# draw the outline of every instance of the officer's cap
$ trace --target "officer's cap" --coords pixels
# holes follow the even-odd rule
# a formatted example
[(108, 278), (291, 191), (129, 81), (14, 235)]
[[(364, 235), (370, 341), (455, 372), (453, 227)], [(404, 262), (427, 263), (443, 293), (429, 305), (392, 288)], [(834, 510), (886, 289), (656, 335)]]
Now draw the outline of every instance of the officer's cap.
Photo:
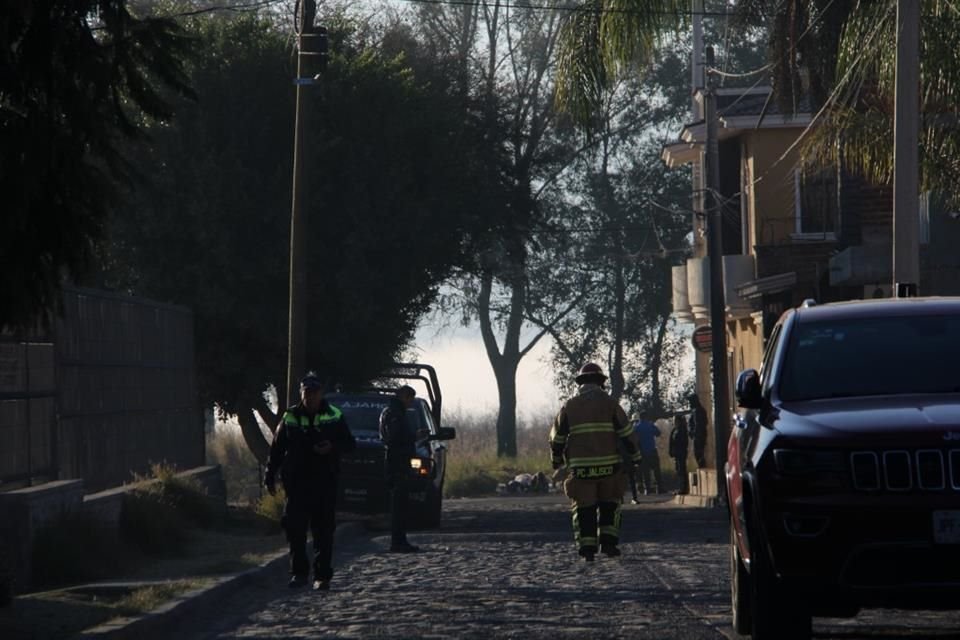
[(300, 387), (301, 391), (318, 389), (324, 387), (324, 382), (316, 372), (310, 370), (300, 381)]

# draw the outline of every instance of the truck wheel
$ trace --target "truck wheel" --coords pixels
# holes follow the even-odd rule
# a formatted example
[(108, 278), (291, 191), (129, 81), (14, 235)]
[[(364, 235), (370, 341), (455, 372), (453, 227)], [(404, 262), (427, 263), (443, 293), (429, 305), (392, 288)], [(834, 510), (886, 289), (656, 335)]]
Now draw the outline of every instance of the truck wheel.
[(732, 620), (732, 624), (735, 632), (741, 635), (750, 635), (752, 626), (751, 609), (750, 577), (742, 560), (736, 541), (736, 530), (731, 522), (730, 529), (730, 549), (729, 554)]

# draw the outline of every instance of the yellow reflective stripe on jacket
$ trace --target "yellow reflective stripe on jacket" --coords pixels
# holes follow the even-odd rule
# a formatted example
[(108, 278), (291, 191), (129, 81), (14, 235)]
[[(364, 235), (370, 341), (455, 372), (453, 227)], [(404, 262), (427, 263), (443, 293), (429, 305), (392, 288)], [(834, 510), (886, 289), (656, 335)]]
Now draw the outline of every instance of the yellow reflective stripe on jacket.
[(598, 466), (607, 465), (612, 465), (620, 463), (622, 460), (620, 454), (616, 454), (612, 455), (591, 457), (572, 457), (568, 458), (568, 465), (571, 467)]
[(285, 411), (283, 415), (283, 422), (288, 425), (297, 426), (300, 424), (297, 418), (293, 413), (289, 411)]
[(570, 436), (587, 433), (594, 433), (613, 432), (613, 424), (610, 422), (595, 422), (593, 423), (582, 423), (570, 427)]
[(627, 423), (626, 425), (617, 431), (618, 437), (622, 438), (630, 436), (633, 432), (633, 428), (631, 424)]
[(555, 426), (551, 428), (549, 440), (550, 444), (563, 444), (567, 442), (568, 436), (567, 434), (558, 434)]

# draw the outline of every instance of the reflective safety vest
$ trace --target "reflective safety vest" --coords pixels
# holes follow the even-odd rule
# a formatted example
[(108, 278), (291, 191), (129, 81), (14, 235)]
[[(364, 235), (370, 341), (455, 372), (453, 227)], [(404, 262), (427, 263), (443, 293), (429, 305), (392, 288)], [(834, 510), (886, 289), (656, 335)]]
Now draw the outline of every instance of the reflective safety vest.
[(293, 426), (299, 426), (305, 429), (312, 427), (321, 427), (339, 421), (342, 417), (342, 411), (337, 407), (328, 403), (326, 412), (315, 414), (312, 423), (308, 416), (304, 415), (297, 415), (291, 408), (286, 410), (281, 418), (286, 425)]
[(640, 459), (640, 453), (633, 439), (633, 430), (622, 408), (597, 385), (583, 385), (579, 394), (566, 402), (554, 422), (550, 435), (550, 441), (553, 463), (557, 466), (566, 463), (574, 477), (588, 479), (608, 477), (618, 471), (622, 462), (618, 440), (635, 461)]

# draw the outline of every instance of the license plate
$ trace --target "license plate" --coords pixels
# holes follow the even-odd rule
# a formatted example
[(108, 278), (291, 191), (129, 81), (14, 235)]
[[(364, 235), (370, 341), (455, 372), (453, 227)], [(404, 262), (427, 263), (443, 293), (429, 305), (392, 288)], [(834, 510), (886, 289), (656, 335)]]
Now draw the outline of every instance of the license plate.
[(933, 528), (934, 542), (940, 544), (960, 544), (960, 510), (944, 510), (933, 512)]

